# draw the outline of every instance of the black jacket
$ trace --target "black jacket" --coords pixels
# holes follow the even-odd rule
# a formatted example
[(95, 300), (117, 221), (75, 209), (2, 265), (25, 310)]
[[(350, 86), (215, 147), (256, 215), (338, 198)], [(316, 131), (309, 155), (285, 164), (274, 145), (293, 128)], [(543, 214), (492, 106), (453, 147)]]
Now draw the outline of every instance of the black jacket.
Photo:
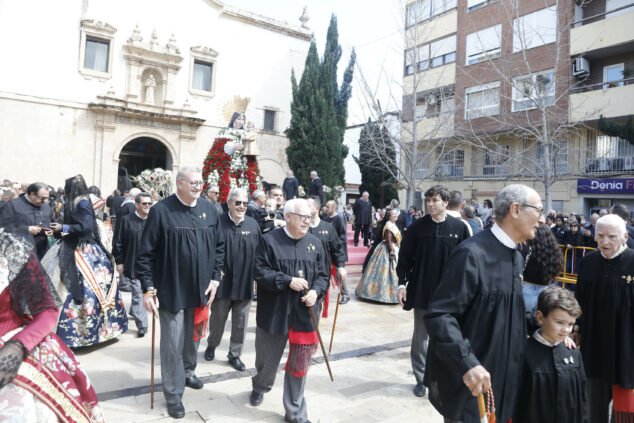
[(112, 249), (112, 253), (115, 259), (116, 264), (124, 264), (124, 275), (129, 278), (133, 279), (137, 279), (135, 268), (135, 262), (140, 246), (142, 234), (147, 219), (142, 219), (135, 213), (124, 216), (119, 222), (119, 231), (113, 240)]
[(311, 195), (319, 197), (322, 205), (324, 204), (323, 183), (319, 177), (317, 177), (311, 181), (308, 192), (308, 195), (311, 196)]
[(284, 179), (282, 187), (283, 192), (286, 200), (289, 200), (294, 198), (298, 198), (299, 196), (298, 190), (299, 184), (298, 180), (293, 176), (292, 177), (288, 177)]
[(38, 259), (42, 258), (48, 249), (48, 240), (45, 234), (42, 232), (34, 236), (29, 235), (28, 226), (40, 226), (43, 228), (48, 228), (53, 220), (53, 216), (52, 211), (49, 205), (45, 203), (38, 207), (35, 206), (28, 201), (25, 195), (21, 196), (8, 202), (2, 209), (2, 215), (0, 221), (0, 227), (3, 227), (6, 231), (24, 238), (26, 241), (31, 243), (35, 248)]
[(355, 225), (370, 225), (372, 222), (372, 203), (368, 200), (363, 200), (363, 198), (358, 198), (355, 202), (353, 206), (354, 220)]

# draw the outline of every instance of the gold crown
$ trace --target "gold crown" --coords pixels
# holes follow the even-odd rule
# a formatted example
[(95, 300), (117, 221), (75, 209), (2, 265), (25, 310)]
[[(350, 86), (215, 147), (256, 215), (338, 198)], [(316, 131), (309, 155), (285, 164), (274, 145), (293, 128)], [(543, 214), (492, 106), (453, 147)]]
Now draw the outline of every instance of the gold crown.
[(229, 123), (232, 117), (234, 112), (236, 112), (244, 114), (246, 111), (250, 101), (249, 97), (242, 98), (238, 95), (234, 95), (233, 98), (228, 99), (224, 104), (222, 111), (222, 115), (226, 123)]

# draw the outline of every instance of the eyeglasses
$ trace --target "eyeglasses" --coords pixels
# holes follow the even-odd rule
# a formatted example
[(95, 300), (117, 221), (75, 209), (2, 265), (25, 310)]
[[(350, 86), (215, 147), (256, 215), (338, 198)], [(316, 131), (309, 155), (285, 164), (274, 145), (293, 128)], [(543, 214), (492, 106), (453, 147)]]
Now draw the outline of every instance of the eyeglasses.
[(291, 212), (289, 213), (299, 217), (300, 219), (301, 220), (307, 222), (311, 220), (311, 216), (299, 214), (297, 213)]
[(201, 187), (204, 185), (204, 181), (201, 180), (197, 181), (190, 181), (182, 180), (181, 178), (181, 182), (182, 181), (189, 183), (191, 187)]
[(152, 205), (152, 202), (142, 202), (141, 204), (145, 206)]
[(243, 206), (247, 206), (248, 202), (246, 201), (236, 201), (238, 200), (234, 201), (235, 206), (238, 207)]
[(45, 201), (49, 200), (49, 197), (47, 196), (38, 196), (38, 197), (41, 201)]
[(534, 209), (537, 210), (539, 215), (542, 215), (544, 210), (543, 207), (539, 207), (527, 204), (522, 204), (521, 206), (525, 207), (529, 207)]

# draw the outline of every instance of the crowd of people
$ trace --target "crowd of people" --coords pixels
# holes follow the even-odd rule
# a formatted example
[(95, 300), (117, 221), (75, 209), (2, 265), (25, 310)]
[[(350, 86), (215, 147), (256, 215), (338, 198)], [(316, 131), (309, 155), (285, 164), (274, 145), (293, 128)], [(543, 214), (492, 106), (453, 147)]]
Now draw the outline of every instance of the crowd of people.
[[(336, 201), (325, 201), (321, 180), (313, 171), (307, 198), (299, 198), (298, 182), (290, 171), (281, 188), (249, 192), (239, 187), (230, 190), (225, 202), (219, 201), (219, 186), (203, 182), (201, 168), (181, 165), (176, 178), (176, 193), (158, 202), (137, 188), (103, 198), (97, 187), (88, 187), (81, 174), (67, 179), (62, 190), (41, 183), (19, 184), (3, 181), (0, 208), (0, 415), (21, 416), (30, 412), (28, 421), (103, 421), (96, 396), (71, 349), (101, 343), (128, 332), (128, 314), (121, 297), (122, 289), (131, 292), (131, 310), (138, 338), (147, 334), (149, 312), (159, 317), (162, 388), (170, 417), (181, 418), (186, 414), (181, 400), (186, 388), (203, 389), (204, 383), (196, 375), (200, 339), (207, 339), (203, 359), (213, 361), (231, 311), (231, 331), (227, 360), (236, 371), (247, 370), (242, 358), (250, 308), (256, 300), (255, 374), (251, 380), (250, 405), (258, 407), (272, 388), (286, 345), (290, 344), (284, 372), (283, 406), (286, 421), (307, 423), (306, 378), (318, 345), (316, 332), (320, 316), (327, 317), (330, 284), (339, 286), (342, 305), (351, 300), (347, 281), (347, 226), (354, 225), (353, 246), (358, 246), (361, 237), (368, 251), (355, 296), (375, 302), (401, 305), (405, 311), (413, 310), (413, 330), (410, 355), (416, 397), (426, 396), (447, 422), (480, 422), (477, 394), (494, 395), (498, 422), (607, 422), (611, 412), (617, 422), (634, 420), (634, 251), (627, 246), (632, 234), (627, 206), (617, 204), (587, 219), (575, 214), (544, 214), (540, 195), (525, 185), (508, 185), (491, 199), (465, 201), (461, 193), (436, 184), (425, 192), (424, 211), (412, 206), (402, 211), (397, 200), (375, 210), (367, 192), (340, 211)], [(557, 276), (571, 269), (578, 278), (573, 290), (560, 287)], [(583, 247), (585, 256), (565, 256), (565, 250)], [(570, 334), (576, 324), (582, 349), (578, 350)]]

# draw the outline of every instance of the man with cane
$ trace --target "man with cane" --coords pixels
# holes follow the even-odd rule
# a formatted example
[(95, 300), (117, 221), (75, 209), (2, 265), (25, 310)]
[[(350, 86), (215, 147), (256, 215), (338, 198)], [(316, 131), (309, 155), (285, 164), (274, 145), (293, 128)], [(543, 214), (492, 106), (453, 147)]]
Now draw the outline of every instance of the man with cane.
[(429, 400), (444, 417), (444, 422), (481, 422), (475, 397), (491, 388), (495, 397), (497, 422), (507, 423), (512, 416), (526, 338), (525, 314), (521, 280), (524, 260), (515, 245), (535, 236), (539, 218), (543, 210), (540, 196), (532, 189), (523, 185), (509, 185), (500, 191), (495, 198), (496, 224), (489, 230), (485, 230), (459, 244), (447, 262), (438, 287), (432, 296), (424, 319), (430, 338), (424, 383), (429, 389)]
[(272, 230), (262, 237), (256, 253), (255, 270), (255, 279), (258, 285), (258, 297), (256, 319), (257, 324), (255, 345), (256, 353), (255, 365), (257, 373), (252, 379), (253, 390), (250, 397), (251, 406), (261, 405), (264, 393), (271, 390), (287, 341), (291, 344), (285, 369), (283, 401), (286, 421), (297, 423), (308, 422), (304, 391), (306, 376), (318, 343), (318, 337), (310, 312), (317, 300), (325, 295), (328, 288), (328, 271), (325, 267), (324, 252), (321, 240), (308, 233), (311, 219), (310, 210), (305, 200), (295, 199), (287, 202), (284, 208), (285, 228)]
[(151, 208), (143, 232), (139, 254), (136, 261), (136, 273), (140, 279), (144, 294), (143, 302), (145, 309), (159, 316), (161, 328), (160, 351), (162, 385), (169, 415), (174, 418), (183, 418), (185, 411), (181, 399), (186, 386), (195, 389), (202, 389), (203, 383), (195, 375), (198, 343), (196, 339), (202, 337), (208, 317), (208, 303), (213, 301), (224, 262), (224, 238), (221, 230), (217, 210), (207, 201), (199, 200), (203, 184), (200, 168), (184, 166), (179, 169), (176, 179), (177, 189), (175, 194), (161, 201)]

